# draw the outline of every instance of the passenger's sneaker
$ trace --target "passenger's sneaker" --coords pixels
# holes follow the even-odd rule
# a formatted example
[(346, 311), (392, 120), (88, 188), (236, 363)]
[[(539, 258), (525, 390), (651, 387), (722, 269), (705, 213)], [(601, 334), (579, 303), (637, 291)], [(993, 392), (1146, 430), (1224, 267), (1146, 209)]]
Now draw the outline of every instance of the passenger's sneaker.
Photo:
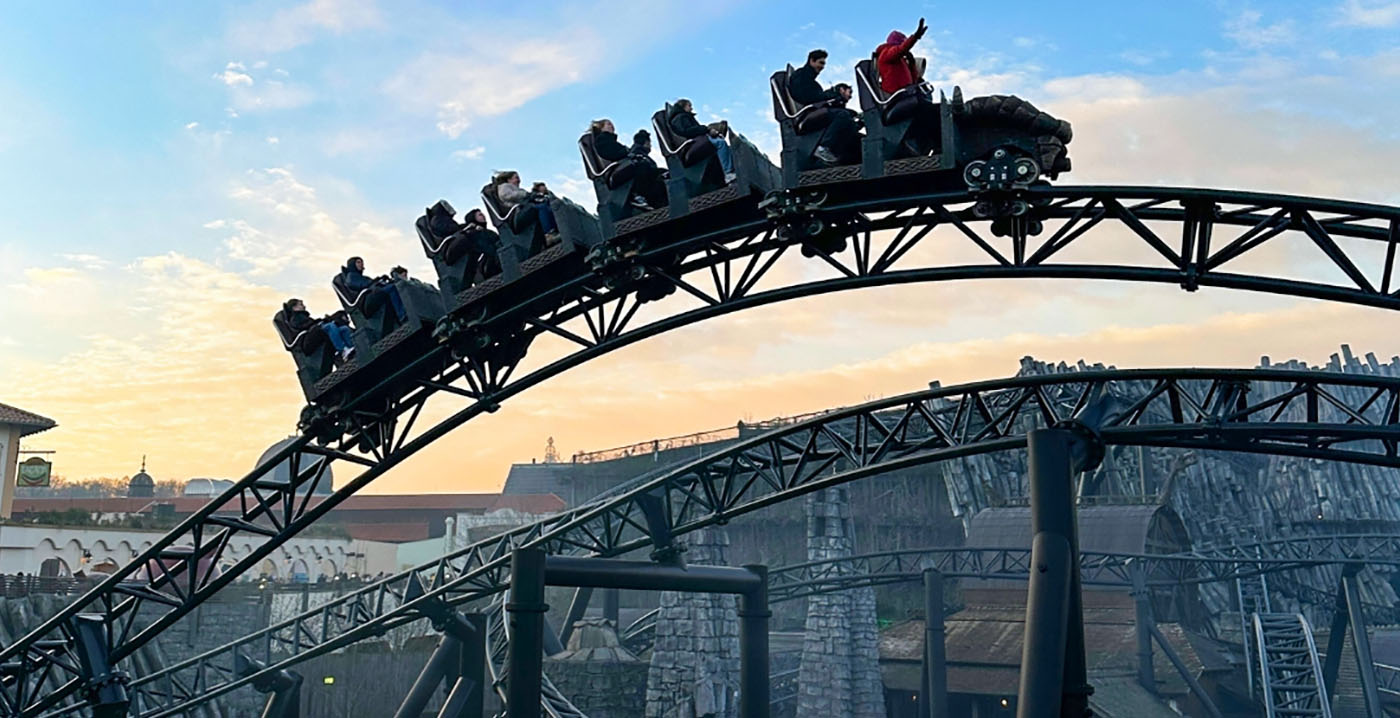
[(731, 172), (724, 175), (724, 181), (726, 184), (733, 183), (737, 177), (736, 173)]
[(546, 233), (544, 238), (546, 245), (552, 246), (553, 245), (557, 245), (560, 241), (560, 233), (556, 231), (552, 232)]
[(349, 347), (341, 352), (341, 358), (342, 362), (347, 362), (353, 359), (355, 352), (354, 347)]
[(836, 165), (840, 163), (836, 155), (827, 148), (823, 146), (818, 146), (814, 153), (815, 157), (822, 162), (831, 165)]
[(652, 208), (644, 198), (640, 196), (635, 196), (630, 199), (630, 205), (635, 209), (642, 211), (650, 211)]

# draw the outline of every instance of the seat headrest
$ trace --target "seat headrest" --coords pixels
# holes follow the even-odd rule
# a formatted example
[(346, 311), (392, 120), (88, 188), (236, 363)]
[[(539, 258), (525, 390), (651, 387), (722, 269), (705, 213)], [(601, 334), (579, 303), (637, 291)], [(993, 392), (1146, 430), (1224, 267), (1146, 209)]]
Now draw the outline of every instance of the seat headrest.
[(456, 211), (450, 203), (447, 200), (443, 199), (436, 203), (429, 209), (444, 212), (449, 216), (456, 216)]

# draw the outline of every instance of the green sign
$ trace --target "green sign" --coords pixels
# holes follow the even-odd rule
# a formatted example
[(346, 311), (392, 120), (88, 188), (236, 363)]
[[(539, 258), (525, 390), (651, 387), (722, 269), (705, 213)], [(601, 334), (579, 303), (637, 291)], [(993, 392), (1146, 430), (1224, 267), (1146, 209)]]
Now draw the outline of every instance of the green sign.
[(52, 464), (44, 459), (36, 456), (30, 458), (19, 464), (16, 485), (22, 487), (46, 487), (50, 485), (51, 470)]

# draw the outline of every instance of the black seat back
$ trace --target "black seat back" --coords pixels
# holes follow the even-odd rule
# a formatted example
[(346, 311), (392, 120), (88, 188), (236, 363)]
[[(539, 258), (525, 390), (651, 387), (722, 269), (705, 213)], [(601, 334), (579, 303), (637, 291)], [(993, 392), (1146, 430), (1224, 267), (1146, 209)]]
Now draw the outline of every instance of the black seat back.
[(781, 124), (795, 124), (800, 110), (791, 96), (788, 89), (789, 81), (794, 69), (789, 63), (784, 70), (776, 72), (770, 77), (770, 88), (773, 100), (775, 120)]
[(662, 153), (664, 158), (679, 157), (689, 143), (701, 138), (684, 138), (674, 133), (671, 128), (669, 122), (673, 106), (667, 102), (663, 109), (653, 114), (652, 123)]
[(493, 224), (499, 231), (507, 227), (517, 214), (522, 205), (517, 205), (508, 209), (500, 202), (496, 184), (492, 182), (484, 186), (481, 192), (481, 196), (488, 216)]
[(370, 293), (371, 289), (367, 288), (357, 292), (347, 287), (343, 280), (343, 273), (337, 273), (332, 280), (332, 286), (343, 308), (348, 311), (356, 310), (362, 307), (364, 299)]
[(623, 160), (611, 161), (605, 160), (597, 153), (595, 145), (595, 137), (592, 132), (586, 132), (578, 139), (578, 144), (587, 176), (592, 180), (606, 180), (611, 171), (620, 164)]
[(304, 336), (307, 331), (298, 332), (292, 329), (284, 308), (275, 314), (273, 320), (274, 325), (278, 332), (284, 346), (287, 351), (293, 351)]

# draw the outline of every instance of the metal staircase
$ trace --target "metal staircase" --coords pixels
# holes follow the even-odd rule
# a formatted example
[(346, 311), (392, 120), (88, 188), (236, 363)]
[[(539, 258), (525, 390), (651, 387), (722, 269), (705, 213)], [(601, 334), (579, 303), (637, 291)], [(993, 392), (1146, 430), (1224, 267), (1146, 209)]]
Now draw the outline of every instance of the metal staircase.
[(1312, 717), (1331, 718), (1332, 714), (1324, 685), (1321, 662), (1315, 645), (1311, 626), (1301, 614), (1273, 613), (1254, 613), (1253, 618), (1253, 641), (1256, 655), (1259, 690), (1268, 718), (1295, 718)]

